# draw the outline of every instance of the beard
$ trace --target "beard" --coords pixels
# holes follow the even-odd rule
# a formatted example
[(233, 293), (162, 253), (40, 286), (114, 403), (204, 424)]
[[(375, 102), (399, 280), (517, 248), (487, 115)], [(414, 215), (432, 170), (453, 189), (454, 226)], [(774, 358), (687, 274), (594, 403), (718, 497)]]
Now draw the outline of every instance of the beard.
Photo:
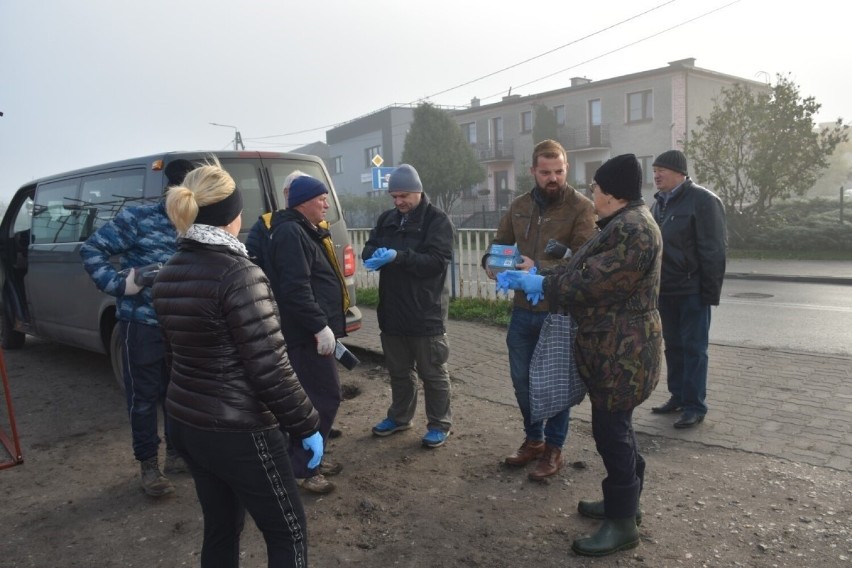
[(567, 187), (567, 183), (560, 185), (557, 183), (550, 183), (543, 187), (537, 185), (538, 194), (548, 203), (552, 203), (559, 199), (561, 195)]

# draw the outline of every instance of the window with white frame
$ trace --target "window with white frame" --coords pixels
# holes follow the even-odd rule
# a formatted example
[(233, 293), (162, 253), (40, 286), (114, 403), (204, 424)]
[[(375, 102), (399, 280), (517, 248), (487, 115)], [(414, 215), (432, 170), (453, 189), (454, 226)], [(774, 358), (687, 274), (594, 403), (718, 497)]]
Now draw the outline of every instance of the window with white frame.
[(468, 144), (473, 145), (477, 144), (477, 136), (476, 125), (475, 121), (470, 123), (465, 123), (460, 126), (464, 137)]
[(370, 168), (374, 167), (372, 160), (374, 157), (381, 154), (381, 146), (377, 145), (365, 149), (365, 168)]
[(653, 95), (651, 90), (646, 90), (627, 94), (627, 123), (633, 122), (648, 121), (653, 119)]
[(336, 156), (332, 158), (332, 174), (339, 174), (343, 173), (343, 160), (342, 156)]
[(566, 123), (565, 105), (560, 105), (553, 108), (555, 116), (557, 126), (564, 126)]
[(533, 115), (532, 111), (526, 111), (521, 113), (521, 132), (526, 133), (531, 132), (533, 128)]
[(637, 158), (640, 163), (642, 171), (642, 181), (643, 185), (652, 185), (654, 181), (653, 170), (653, 156), (642, 156)]

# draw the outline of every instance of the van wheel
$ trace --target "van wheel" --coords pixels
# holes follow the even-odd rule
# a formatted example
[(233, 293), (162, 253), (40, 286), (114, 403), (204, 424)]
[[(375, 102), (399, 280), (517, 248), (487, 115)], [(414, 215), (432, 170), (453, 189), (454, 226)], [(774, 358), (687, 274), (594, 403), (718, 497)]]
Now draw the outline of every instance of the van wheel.
[(120, 325), (117, 321), (113, 327), (110, 338), (110, 358), (114, 377), (122, 392), (125, 392), (125, 385), (123, 375), (123, 344), (121, 338)]
[(13, 319), (6, 313), (6, 309), (4, 309), (4, 313), (2, 319), (2, 340), (1, 344), (3, 349), (12, 350), (20, 349), (24, 347), (26, 337), (25, 333), (14, 330), (12, 326)]

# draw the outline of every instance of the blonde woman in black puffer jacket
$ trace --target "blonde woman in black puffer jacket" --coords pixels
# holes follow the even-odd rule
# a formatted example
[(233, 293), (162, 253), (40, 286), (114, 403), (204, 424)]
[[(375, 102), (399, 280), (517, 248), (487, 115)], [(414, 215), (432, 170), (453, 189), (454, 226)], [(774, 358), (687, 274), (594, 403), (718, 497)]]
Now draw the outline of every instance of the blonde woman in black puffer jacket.
[(305, 515), (287, 454), (287, 434), (301, 440), (319, 464), (323, 449), (317, 414), (289, 364), (276, 305), (268, 281), (259, 267), (252, 263), (237, 236), (241, 225), (242, 200), (233, 180), (217, 163), (196, 168), (185, 178), (183, 186), (170, 188), (166, 202), (167, 213), (181, 236), (178, 251), (160, 271), (153, 287), (154, 306), (170, 347), (171, 381), (166, 400), (169, 433), (178, 452), (184, 457), (193, 475), (205, 522), (201, 566), (239, 566), (239, 537), (246, 509), (264, 534), (270, 566), (307, 567), (307, 535)]

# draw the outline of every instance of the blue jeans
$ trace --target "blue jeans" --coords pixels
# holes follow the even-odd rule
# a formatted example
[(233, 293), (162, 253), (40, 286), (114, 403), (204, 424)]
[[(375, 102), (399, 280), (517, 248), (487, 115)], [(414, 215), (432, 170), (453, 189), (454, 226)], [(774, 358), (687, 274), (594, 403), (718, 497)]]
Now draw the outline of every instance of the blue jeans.
[(711, 321), (711, 307), (701, 302), (700, 294), (690, 295), (661, 295), (659, 301), (659, 311), (661, 316), (667, 369), (667, 385), (673, 399), (681, 403), (685, 412), (692, 412), (703, 415), (709, 411), (705, 401), (708, 367), (709, 330)]
[(523, 417), (525, 434), (528, 439), (539, 441), (543, 439), (549, 445), (561, 449), (567, 437), (570, 417), (570, 408), (544, 421), (530, 422), (529, 384), (529, 367), (543, 324), (548, 312), (535, 312), (514, 306), (512, 313), (506, 339), (509, 357), (510, 373), (518, 405)]
[[(130, 420), (134, 455), (137, 460), (143, 461), (158, 455), (158, 450), (161, 440), (158, 434), (158, 409), (161, 409), (165, 418), (165, 398), (169, 380), (169, 373), (165, 356), (165, 339), (159, 327), (144, 324), (134, 321), (120, 321), (123, 345), (123, 376), (125, 384), (127, 406)], [(166, 440), (167, 449), (171, 449), (167, 427), (168, 422), (164, 420), (164, 436)]]

